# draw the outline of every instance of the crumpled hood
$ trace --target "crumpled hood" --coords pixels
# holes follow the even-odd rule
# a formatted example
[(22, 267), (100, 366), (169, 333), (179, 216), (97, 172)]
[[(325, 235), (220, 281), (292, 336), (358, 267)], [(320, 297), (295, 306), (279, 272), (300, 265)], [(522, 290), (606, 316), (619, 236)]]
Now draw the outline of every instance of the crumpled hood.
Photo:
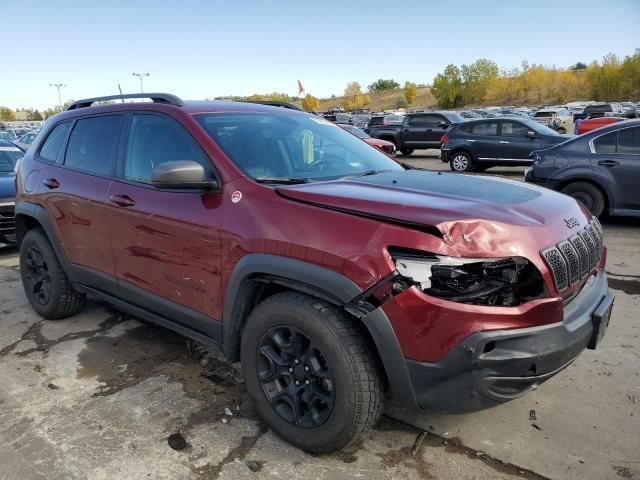
[(16, 175), (12, 172), (0, 172), (0, 199), (14, 198), (16, 193), (15, 186), (15, 181)]
[(512, 254), (517, 254), (514, 244), (525, 243), (536, 249), (552, 245), (574, 233), (566, 221), (574, 217), (582, 227), (588, 222), (587, 214), (574, 199), (556, 192), (520, 182), (493, 177), (465, 175), (453, 173), (409, 170), (331, 181), (278, 187), (277, 192), (285, 198), (345, 212), (399, 222), (414, 226), (435, 227), (447, 244), (454, 246), (461, 253), (465, 251), (464, 244), (468, 242), (469, 251), (477, 250), (480, 243), (484, 245), (483, 251), (505, 251), (505, 246), (511, 245)]

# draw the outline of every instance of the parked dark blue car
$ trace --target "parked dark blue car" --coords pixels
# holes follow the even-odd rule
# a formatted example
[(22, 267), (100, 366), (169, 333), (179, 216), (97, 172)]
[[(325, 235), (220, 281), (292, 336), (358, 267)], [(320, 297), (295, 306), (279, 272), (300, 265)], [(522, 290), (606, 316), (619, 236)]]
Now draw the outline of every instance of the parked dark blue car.
[(604, 214), (630, 216), (640, 216), (640, 120), (629, 120), (598, 129), (575, 138), (557, 146), (538, 151), (532, 153), (533, 167), (526, 173), (525, 180), (568, 194), (585, 204), (595, 216)]
[(494, 166), (519, 166), (532, 164), (529, 156), (532, 151), (561, 143), (572, 137), (561, 135), (551, 129), (529, 119), (508, 117), (467, 121), (462, 123), (453, 123), (442, 137), (441, 161), (450, 163), (451, 170), (462, 172), (481, 171)]
[(15, 243), (16, 239), (15, 231), (14, 212), (16, 187), (15, 178), (15, 169), (16, 163), (24, 154), (25, 152), (9, 141), (0, 140), (0, 245)]

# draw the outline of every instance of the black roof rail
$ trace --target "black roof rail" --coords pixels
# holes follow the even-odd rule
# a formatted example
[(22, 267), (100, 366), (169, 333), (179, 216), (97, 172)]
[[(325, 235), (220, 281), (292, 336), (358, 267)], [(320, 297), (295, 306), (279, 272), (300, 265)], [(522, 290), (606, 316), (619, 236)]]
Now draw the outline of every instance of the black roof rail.
[(79, 100), (71, 104), (66, 110), (72, 110), (89, 107), (94, 103), (101, 101), (121, 100), (130, 99), (139, 99), (146, 98), (150, 99), (155, 103), (159, 103), (168, 104), (181, 107), (185, 105), (183, 101), (178, 97), (174, 95), (165, 93), (143, 93), (139, 94), (130, 94), (105, 96)]
[(304, 111), (304, 110), (292, 104), (287, 102), (275, 101), (270, 101), (248, 100), (244, 100), (241, 102), (247, 103), (251, 103), (278, 107), (295, 110), (300, 111)]

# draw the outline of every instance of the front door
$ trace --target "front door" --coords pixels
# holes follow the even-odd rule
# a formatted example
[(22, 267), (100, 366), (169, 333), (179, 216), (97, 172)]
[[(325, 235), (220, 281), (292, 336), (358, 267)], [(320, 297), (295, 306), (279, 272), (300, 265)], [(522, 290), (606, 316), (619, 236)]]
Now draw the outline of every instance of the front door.
[(134, 113), (131, 117), (124, 157), (119, 168), (119, 180), (113, 182), (108, 193), (110, 202), (109, 213), (114, 232), (113, 245), (117, 274), (122, 296), (129, 301), (215, 339), (220, 330), (220, 323), (212, 319), (222, 319), (220, 274), (221, 250), (219, 229), (222, 221), (222, 195), (198, 190), (171, 191), (158, 189), (151, 184), (151, 174), (154, 167), (169, 161), (190, 160), (201, 163), (209, 173), (213, 171), (212, 163), (192, 136), (174, 119), (164, 115)]
[(520, 162), (528, 160), (530, 153), (541, 148), (541, 141), (539, 137), (530, 138), (527, 133), (531, 130), (527, 125), (516, 120), (503, 120), (501, 133), (499, 141), (498, 156), (501, 161), (508, 162), (513, 161)]

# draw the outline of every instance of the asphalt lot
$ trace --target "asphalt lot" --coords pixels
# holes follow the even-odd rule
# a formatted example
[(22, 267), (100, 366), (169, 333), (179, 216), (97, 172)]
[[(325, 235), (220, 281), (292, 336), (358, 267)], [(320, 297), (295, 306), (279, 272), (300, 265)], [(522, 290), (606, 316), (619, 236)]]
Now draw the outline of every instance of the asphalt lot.
[[(572, 366), (524, 398), (488, 411), (462, 416), (441, 416), (390, 409), (373, 431), (353, 450), (327, 456), (311, 456), (283, 442), (261, 423), (247, 398), (237, 364), (229, 364), (173, 333), (138, 321), (101, 306), (91, 305), (74, 318), (53, 322), (43, 321), (30, 309), (20, 283), (16, 249), (0, 249), (0, 479), (151, 478), (191, 479), (218, 478), (311, 478), (315, 480), (349, 478), (385, 479), (584, 478), (640, 478), (640, 286), (640, 219), (611, 219), (603, 221), (608, 251), (608, 268), (616, 302), (609, 330), (599, 350), (585, 352)], [(428, 152), (409, 161), (425, 168), (449, 169)], [(522, 179), (522, 168), (492, 169), (486, 173)], [(179, 432), (188, 444), (182, 451), (170, 448), (167, 438)], [(414, 448), (420, 431), (428, 432), (419, 448)]]

